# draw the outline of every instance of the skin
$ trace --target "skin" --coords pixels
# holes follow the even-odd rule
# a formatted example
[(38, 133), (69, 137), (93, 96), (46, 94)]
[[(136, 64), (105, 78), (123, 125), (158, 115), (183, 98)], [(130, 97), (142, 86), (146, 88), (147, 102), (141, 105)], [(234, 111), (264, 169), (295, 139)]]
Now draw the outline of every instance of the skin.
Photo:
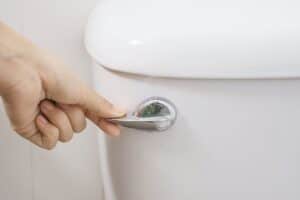
[(3, 23), (0, 22), (0, 95), (2, 98), (6, 112), (11, 124), (12, 128), (21, 136), (42, 148), (47, 149), (53, 149), (58, 142), (67, 142), (71, 140), (74, 133), (80, 132), (86, 128), (86, 118), (90, 119), (94, 123), (105, 132), (110, 135), (116, 136), (120, 134), (120, 128), (116, 125), (105, 120), (106, 118), (119, 117), (126, 113), (121, 109), (117, 108), (90, 88), (68, 69), (67, 65), (44, 50), (36, 46)]

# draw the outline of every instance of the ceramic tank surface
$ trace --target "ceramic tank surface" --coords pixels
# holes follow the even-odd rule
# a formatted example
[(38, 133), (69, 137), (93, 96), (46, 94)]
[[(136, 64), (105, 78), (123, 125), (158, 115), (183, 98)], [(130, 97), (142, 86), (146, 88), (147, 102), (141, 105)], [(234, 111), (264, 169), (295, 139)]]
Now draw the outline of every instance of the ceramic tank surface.
[(300, 49), (300, 2), (296, 0), (253, 0), (249, 1), (227, 0), (125, 0), (102, 0), (91, 15), (86, 30), (86, 43), (89, 52), (96, 61), (111, 69), (133, 73), (154, 76), (196, 78), (265, 78), (300, 77), (300, 59), (299, 55)]
[(180, 200), (184, 199), (193, 200), (203, 199), (208, 200), (226, 199), (231, 200), (280, 200), (284, 199), (295, 200), (300, 199), (300, 148), (299, 144), (300, 136), (299, 120), (300, 116), (300, 80), (193, 80), (153, 78), (115, 73), (95, 65), (95, 88), (116, 104), (132, 110), (139, 103), (147, 97), (157, 95), (166, 97), (172, 100), (178, 109), (178, 117), (174, 126), (166, 132), (152, 132), (123, 128), (121, 138), (112, 138), (100, 135), (100, 156), (107, 200), (142, 200), (165, 199)]
[(295, 200), (300, 199), (300, 133), (300, 78), (300, 58), (297, 54), (300, 49), (298, 1), (254, 1), (242, 2), (230, 0), (226, 1), (188, 1), (105, 0), (95, 9), (88, 22), (85, 41), (87, 49), (94, 61), (94, 88), (114, 103), (131, 111), (145, 99), (154, 96), (163, 97), (172, 101), (177, 109), (177, 118), (173, 126), (164, 132), (123, 128), (121, 136), (115, 139), (99, 134), (99, 149), (106, 200), (163, 200), (167, 199), (178, 200), (242, 200), (280, 200), (284, 199)]

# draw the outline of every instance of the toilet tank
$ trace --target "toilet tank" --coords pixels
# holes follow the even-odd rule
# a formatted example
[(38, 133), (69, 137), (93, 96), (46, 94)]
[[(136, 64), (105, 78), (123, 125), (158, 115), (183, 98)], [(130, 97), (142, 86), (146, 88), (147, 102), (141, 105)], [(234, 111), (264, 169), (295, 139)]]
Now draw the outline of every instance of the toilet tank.
[(217, 200), (221, 199), (240, 200), (280, 200), (284, 199), (295, 200), (300, 199), (300, 144), (300, 128), (299, 124), (300, 112), (300, 55), (300, 18), (298, 1), (234, 1), (152, 0), (102, 0), (90, 15), (86, 29), (85, 42), (88, 52), (93, 60), (94, 82), (95, 89), (113, 102), (131, 111), (146, 98), (157, 95), (171, 100), (177, 108), (178, 112), (177, 120), (173, 127), (164, 132), (137, 130), (123, 127), (120, 138), (111, 138), (99, 133), (99, 153), (106, 200), (162, 200), (166, 199), (179, 200)]

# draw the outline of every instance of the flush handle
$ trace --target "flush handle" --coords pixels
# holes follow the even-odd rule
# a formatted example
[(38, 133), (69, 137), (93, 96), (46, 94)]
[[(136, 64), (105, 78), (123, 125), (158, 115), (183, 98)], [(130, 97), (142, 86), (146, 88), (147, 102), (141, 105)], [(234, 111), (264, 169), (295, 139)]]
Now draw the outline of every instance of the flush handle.
[(121, 118), (112, 118), (108, 120), (114, 123), (120, 124), (120, 125), (125, 127), (143, 130), (154, 131), (164, 131), (168, 129), (175, 123), (177, 115), (177, 110), (174, 104), (170, 101), (164, 98), (160, 97), (152, 97), (143, 101), (136, 109), (133, 113)]

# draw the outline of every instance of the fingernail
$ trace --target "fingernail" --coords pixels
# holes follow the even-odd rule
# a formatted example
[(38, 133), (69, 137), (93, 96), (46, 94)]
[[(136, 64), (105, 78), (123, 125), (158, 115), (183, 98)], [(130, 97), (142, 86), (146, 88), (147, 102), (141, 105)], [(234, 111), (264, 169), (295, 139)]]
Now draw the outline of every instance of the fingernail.
[(117, 107), (114, 106), (113, 109), (114, 114), (119, 117), (124, 116), (122, 115), (126, 115), (126, 111), (124, 109)]
[(48, 102), (44, 102), (43, 104), (42, 102), (42, 109), (44, 109), (50, 111), (54, 109), (54, 105), (52, 103)]
[(41, 115), (39, 116), (38, 117), (38, 121), (42, 123), (43, 124), (47, 124), (48, 122), (46, 118)]

